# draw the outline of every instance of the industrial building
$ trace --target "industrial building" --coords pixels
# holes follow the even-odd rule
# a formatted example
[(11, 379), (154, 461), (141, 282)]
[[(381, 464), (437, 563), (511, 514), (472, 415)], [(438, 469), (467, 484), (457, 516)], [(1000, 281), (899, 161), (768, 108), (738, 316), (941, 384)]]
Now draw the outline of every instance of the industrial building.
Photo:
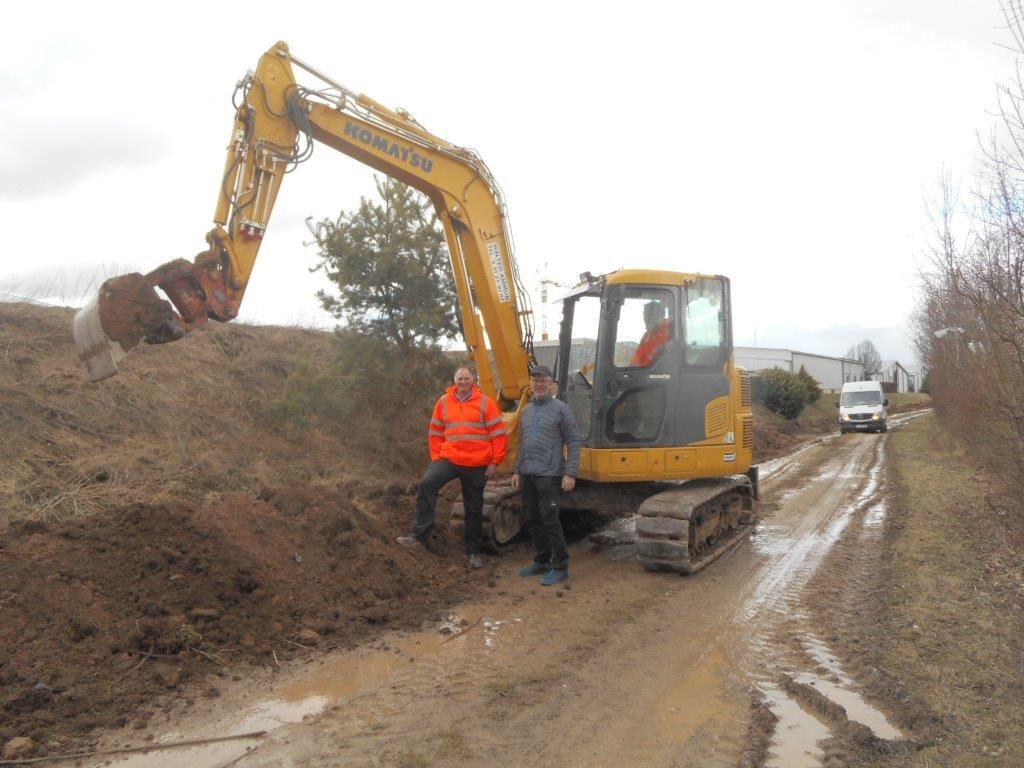
[(882, 361), (880, 373), (872, 375), (871, 379), (892, 387), (885, 387), (885, 390), (903, 393), (917, 390), (916, 382), (914, 382), (914, 375), (896, 360)]
[[(839, 391), (847, 381), (858, 381), (866, 379), (863, 363), (852, 359), (820, 355), (786, 349), (751, 347), (734, 347), (734, 362), (752, 373), (771, 368), (779, 368), (797, 374), (802, 366), (818, 381), (824, 391)], [(589, 339), (573, 339), (571, 369), (575, 371), (584, 361), (592, 361), (596, 355), (596, 341)], [(554, 340), (534, 341), (534, 349), (538, 362), (550, 366), (554, 365), (558, 342)]]
[(742, 347), (736, 346), (734, 350), (735, 363), (753, 373), (771, 368), (779, 368), (792, 373), (798, 373), (801, 366), (818, 381), (824, 391), (839, 391), (845, 382), (865, 380), (864, 364), (856, 360), (840, 357), (834, 357), (779, 348)]

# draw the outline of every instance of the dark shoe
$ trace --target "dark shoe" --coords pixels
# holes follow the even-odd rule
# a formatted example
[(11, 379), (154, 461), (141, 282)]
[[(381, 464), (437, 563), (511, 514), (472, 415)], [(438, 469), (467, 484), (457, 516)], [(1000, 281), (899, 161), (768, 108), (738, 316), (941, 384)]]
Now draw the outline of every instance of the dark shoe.
[(408, 536), (397, 537), (396, 542), (400, 545), (406, 547), (413, 547), (418, 546), (425, 547), (424, 543), (413, 535), (406, 535)]
[(535, 562), (522, 568), (518, 571), (519, 576), (524, 577), (529, 577), (543, 574), (550, 570), (550, 566), (545, 563)]
[(484, 562), (482, 558), (479, 554), (474, 553), (467, 556), (469, 564), (472, 568), (476, 569), (484, 567)]
[(546, 586), (553, 586), (568, 581), (569, 577), (567, 570), (559, 570), (551, 569), (540, 581), (541, 585)]

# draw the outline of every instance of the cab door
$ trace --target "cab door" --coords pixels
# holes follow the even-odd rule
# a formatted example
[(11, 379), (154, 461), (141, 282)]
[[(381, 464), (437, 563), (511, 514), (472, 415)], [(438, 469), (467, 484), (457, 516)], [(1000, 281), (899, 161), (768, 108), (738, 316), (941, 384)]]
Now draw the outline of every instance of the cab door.
[(601, 427), (601, 446), (631, 447), (673, 445), (674, 436), (672, 413), (681, 365), (680, 324), (678, 314), (680, 288), (672, 286), (610, 285), (605, 288), (598, 348), (599, 369), (595, 387), (595, 416)]
[(672, 418), (675, 444), (682, 446), (713, 439), (723, 443), (731, 443), (732, 415), (728, 398), (730, 390), (726, 367), (732, 355), (732, 344), (729, 281), (723, 277), (699, 277), (686, 283), (682, 289), (680, 310), (682, 333), (680, 376), (676, 385)]

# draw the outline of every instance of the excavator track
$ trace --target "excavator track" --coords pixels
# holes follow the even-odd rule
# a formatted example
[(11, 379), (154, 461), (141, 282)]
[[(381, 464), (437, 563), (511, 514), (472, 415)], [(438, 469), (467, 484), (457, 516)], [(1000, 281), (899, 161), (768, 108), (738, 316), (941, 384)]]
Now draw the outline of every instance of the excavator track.
[(690, 574), (701, 570), (745, 538), (751, 530), (753, 504), (756, 493), (749, 477), (741, 475), (691, 481), (681, 486), (663, 491), (647, 498), (640, 506), (636, 529), (636, 550), (638, 559), (646, 570)]

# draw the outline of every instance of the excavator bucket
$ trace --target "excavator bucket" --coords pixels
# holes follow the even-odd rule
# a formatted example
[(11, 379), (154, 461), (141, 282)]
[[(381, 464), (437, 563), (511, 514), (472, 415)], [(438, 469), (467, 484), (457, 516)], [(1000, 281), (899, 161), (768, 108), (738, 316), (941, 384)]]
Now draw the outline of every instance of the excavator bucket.
[(73, 334), (79, 357), (85, 367), (88, 380), (98, 381), (116, 374), (119, 361), (143, 340), (156, 343), (174, 340), (184, 335), (185, 331), (170, 303), (159, 297), (149, 279), (138, 272), (106, 280), (96, 295), (75, 315), (73, 322)]

